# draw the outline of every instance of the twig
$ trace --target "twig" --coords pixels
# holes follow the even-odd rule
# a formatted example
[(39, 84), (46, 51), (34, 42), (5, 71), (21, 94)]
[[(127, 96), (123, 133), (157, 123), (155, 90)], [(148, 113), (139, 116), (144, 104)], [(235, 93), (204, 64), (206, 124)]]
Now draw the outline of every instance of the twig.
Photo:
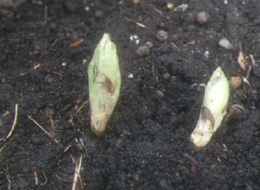
[(82, 46), (83, 45), (84, 39), (81, 39), (77, 41), (70, 44), (69, 47), (72, 48), (78, 48)]
[(44, 9), (44, 23), (47, 23), (48, 15), (48, 6), (45, 6)]
[(0, 148), (0, 154), (2, 151), (7, 145), (6, 144), (4, 145)]
[(15, 128), (17, 123), (18, 111), (18, 104), (16, 104), (15, 107), (15, 114), (13, 124), (11, 130), (7, 136), (7, 139), (10, 138)]
[(250, 56), (252, 63), (253, 66), (255, 66), (255, 60), (253, 55), (252, 54), (248, 55)]
[(126, 17), (125, 16), (125, 20), (129, 22), (133, 23), (140, 27), (145, 28), (147, 28), (145, 25), (139, 22), (136, 22)]
[(80, 173), (82, 162), (82, 156), (81, 154), (79, 161), (79, 163), (76, 163), (75, 171), (73, 183), (72, 190), (76, 190), (78, 180), (80, 177)]
[(163, 15), (162, 11), (161, 11), (151, 4), (148, 5), (156, 12), (162, 16)]
[(55, 138), (51, 135), (50, 134), (50, 133), (45, 130), (38, 122), (34, 120), (31, 116), (27, 115), (28, 118), (32, 121), (46, 134), (50, 137), (53, 141), (62, 146), (62, 144)]
[(88, 103), (89, 99), (83, 103), (76, 111), (76, 114), (79, 113), (80, 110)]
[(249, 82), (246, 77), (245, 77), (241, 75), (240, 75), (244, 83), (246, 83), (250, 88), (251, 86)]
[(178, 50), (180, 50), (180, 48), (172, 42), (171, 41), (171, 45)]
[(251, 71), (252, 69), (252, 65), (250, 65), (247, 71), (246, 77), (247, 81), (250, 76)]
[(33, 175), (34, 173), (34, 178), (35, 186), (38, 186), (39, 182), (38, 175), (36, 170), (34, 170)]
[(158, 78), (156, 74), (155, 73), (155, 66), (153, 62), (152, 64), (152, 72), (156, 80), (156, 82), (158, 82)]
[(44, 186), (45, 185), (46, 185), (48, 181), (48, 179), (44, 171), (43, 174), (45, 178)]
[(10, 178), (8, 168), (6, 164), (6, 169), (4, 169), (5, 173), (6, 173), (6, 177), (8, 181), (8, 190), (11, 190), (12, 182)]

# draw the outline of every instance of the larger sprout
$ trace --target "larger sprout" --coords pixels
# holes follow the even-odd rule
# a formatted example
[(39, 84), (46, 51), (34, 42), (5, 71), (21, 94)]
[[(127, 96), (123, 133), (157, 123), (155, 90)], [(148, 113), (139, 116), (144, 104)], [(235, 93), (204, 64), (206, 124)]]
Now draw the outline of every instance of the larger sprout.
[(93, 57), (88, 67), (89, 85), (89, 95), (91, 111), (91, 128), (98, 136), (104, 133), (107, 124), (112, 114), (119, 97), (121, 82), (121, 77), (118, 58), (117, 53), (116, 46), (111, 40), (108, 34), (105, 33), (102, 38), (95, 50)]
[(202, 107), (200, 113), (199, 120), (196, 127), (191, 135), (191, 141), (198, 147), (202, 147), (206, 145), (210, 141), (212, 136), (220, 126), (226, 111), (228, 103), (229, 95), (229, 83), (225, 75), (219, 66), (214, 72), (211, 77), (206, 87)]

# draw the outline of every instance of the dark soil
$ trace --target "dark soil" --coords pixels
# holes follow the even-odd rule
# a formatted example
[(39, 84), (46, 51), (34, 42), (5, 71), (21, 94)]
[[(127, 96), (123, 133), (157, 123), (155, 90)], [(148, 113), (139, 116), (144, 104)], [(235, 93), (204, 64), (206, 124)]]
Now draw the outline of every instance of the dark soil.
[[(94, 1), (72, 0), (29, 0), (17, 6), (1, 8), (0, 35), (0, 183), (0, 189), (24, 190), (29, 189), (48, 190), (71, 190), (76, 166), (82, 154), (81, 180), (77, 189), (98, 190), (223, 190), (260, 190), (260, 126), (260, 99), (259, 95), (260, 85), (260, 15), (260, 0), (229, 0), (226, 5), (223, 0), (206, 0), (188, 1), (174, 0), (175, 7), (187, 2), (189, 6), (186, 11), (167, 10), (165, 0), (142, 0), (139, 5), (135, 5), (129, 0), (98, 0)], [(239, 104), (244, 106), (245, 110), (238, 113), (227, 123), (223, 124), (205, 148), (198, 149), (188, 140), (197, 122), (204, 91), (200, 84), (205, 84), (216, 67), (220, 65), (228, 77), (240, 74), (246, 77), (246, 72), (241, 69), (236, 62), (240, 43), (246, 56), (253, 54), (255, 61), (249, 80), (251, 87), (245, 84), (243, 88), (231, 90), (230, 104)], [(94, 49), (105, 31), (110, 33), (113, 40), (117, 45), (120, 59), (122, 76), (122, 89), (120, 99), (109, 124), (105, 135), (97, 138), (90, 129), (87, 74), (87, 66), (92, 56)], [(136, 49), (150, 40), (153, 46), (149, 55), (141, 57), (136, 54)], [(195, 22), (195, 16), (200, 10), (210, 13), (210, 21), (202, 25)], [(12, 137), (5, 139), (13, 124), (16, 103), (18, 106), (18, 121)], [(218, 45), (219, 40), (225, 37), (233, 44), (234, 49), (228, 50)], [(168, 32), (168, 39), (163, 42), (156, 39), (156, 33), (161, 29)], [(82, 47), (71, 48), (69, 44), (84, 39)], [(140, 40), (140, 45), (130, 40), (130, 36), (136, 34)], [(44, 133), (30, 118), (34, 120), (46, 130), (53, 138)], [(142, 23), (146, 28), (138, 26), (135, 22)], [(84, 66), (83, 59), (88, 60)]]

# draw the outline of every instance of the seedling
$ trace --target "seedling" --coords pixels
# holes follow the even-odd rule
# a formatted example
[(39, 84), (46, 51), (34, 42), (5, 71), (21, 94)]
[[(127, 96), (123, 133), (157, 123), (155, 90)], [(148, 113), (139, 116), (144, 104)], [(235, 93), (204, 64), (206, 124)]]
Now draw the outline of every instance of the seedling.
[(105, 33), (103, 37), (96, 48), (92, 59), (88, 67), (89, 87), (89, 94), (91, 113), (91, 127), (92, 131), (98, 135), (102, 135), (104, 132), (107, 124), (112, 114), (119, 97), (121, 82), (121, 77), (118, 58), (117, 53), (116, 46), (110, 39), (109, 35)]
[(206, 87), (202, 107), (200, 113), (199, 120), (196, 127), (191, 135), (191, 141), (198, 147), (202, 147), (206, 145), (210, 141), (212, 136), (220, 126), (224, 116), (225, 116), (229, 97), (229, 83), (223, 72), (219, 66), (214, 72), (211, 77)]

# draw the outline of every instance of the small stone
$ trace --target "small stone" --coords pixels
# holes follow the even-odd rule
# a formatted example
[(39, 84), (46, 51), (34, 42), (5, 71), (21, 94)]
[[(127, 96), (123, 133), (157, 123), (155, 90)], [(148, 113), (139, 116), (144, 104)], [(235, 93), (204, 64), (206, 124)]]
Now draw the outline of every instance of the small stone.
[(161, 181), (160, 179), (159, 185), (163, 188), (168, 188), (167, 181), (163, 179)]
[(159, 90), (156, 90), (157, 95), (160, 97), (164, 97), (164, 95), (163, 91)]
[(208, 12), (202, 11), (203, 12), (199, 12), (196, 16), (196, 21), (200, 24), (205, 24), (209, 22), (210, 18), (210, 16)]
[(241, 77), (237, 76), (232, 76), (234, 77), (231, 77), (229, 82), (230, 82), (231, 87), (237, 89), (235, 88), (240, 88), (243, 82)]
[(128, 76), (129, 79), (130, 77), (130, 79), (134, 78), (134, 76), (131, 72)]
[(228, 39), (224, 38), (223, 38), (219, 41), (219, 45), (224, 48), (227, 49), (233, 49), (234, 48), (232, 44), (230, 43)]
[(103, 11), (99, 10), (95, 12), (95, 17), (98, 18), (102, 18), (104, 15)]
[(150, 54), (150, 48), (148, 48), (145, 44), (144, 46), (140, 46), (137, 50), (137, 55), (142, 56), (146, 56)]
[(55, 22), (51, 22), (49, 26), (51, 30), (55, 30), (57, 27), (57, 23)]
[(148, 40), (145, 44), (146, 47), (148, 48), (152, 48), (153, 47), (153, 43), (149, 41)]
[(175, 6), (173, 2), (169, 2), (167, 3), (167, 7), (169, 10), (173, 10)]
[(159, 41), (163, 41), (162, 42), (167, 40), (168, 36), (168, 33), (166, 31), (162, 30), (161, 30), (157, 32), (156, 37)]
[(132, 0), (133, 4), (138, 5), (136, 4), (140, 4), (141, 0)]
[(163, 77), (166, 81), (167, 80), (172, 76), (167, 72), (165, 73), (163, 73)]

